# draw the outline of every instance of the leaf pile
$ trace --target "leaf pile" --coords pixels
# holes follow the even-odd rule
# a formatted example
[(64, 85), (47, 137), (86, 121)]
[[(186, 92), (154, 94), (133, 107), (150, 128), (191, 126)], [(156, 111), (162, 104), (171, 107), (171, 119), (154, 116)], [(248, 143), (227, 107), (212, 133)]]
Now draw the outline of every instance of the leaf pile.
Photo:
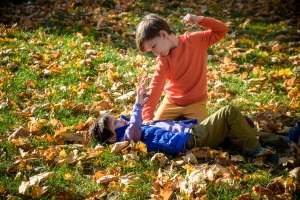
[[(169, 22), (176, 33), (200, 30), (197, 26), (184, 26), (180, 19), (188, 12), (199, 15), (209, 16), (225, 22), (230, 30), (224, 39), (210, 49), (208, 59), (208, 107), (212, 113), (223, 106), (231, 103), (237, 106), (254, 120), (256, 129), (284, 135), (299, 118), (300, 98), (299, 86), (300, 66), (299, 13), (296, 1), (271, 0), (245, 1), (240, 0), (164, 1), (63, 0), (5, 1), (0, 3), (0, 161), (0, 196), (4, 198), (87, 199), (131, 199), (135, 197), (142, 199), (211, 199), (215, 198), (232, 199), (295, 199), (300, 192), (299, 177), (300, 150), (296, 143), (290, 143), (289, 149), (264, 151), (255, 159), (246, 158), (236, 140), (226, 141), (220, 149), (195, 148), (186, 153), (174, 158), (162, 153), (147, 153), (145, 144), (128, 142), (118, 143), (107, 147), (91, 142), (88, 130), (95, 118), (104, 113), (111, 113), (116, 116), (123, 114), (128, 116), (134, 103), (135, 89), (140, 77), (146, 74), (150, 76), (156, 63), (153, 57), (136, 52), (134, 42), (134, 30), (139, 21), (148, 11), (162, 15)], [(280, 157), (274, 162), (269, 158), (277, 152)]]

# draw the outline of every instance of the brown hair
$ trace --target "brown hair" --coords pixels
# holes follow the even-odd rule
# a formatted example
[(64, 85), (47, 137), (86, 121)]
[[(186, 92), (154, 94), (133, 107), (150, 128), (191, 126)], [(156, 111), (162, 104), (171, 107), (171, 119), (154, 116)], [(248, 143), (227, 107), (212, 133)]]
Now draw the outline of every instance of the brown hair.
[(109, 138), (113, 137), (114, 133), (110, 128), (109, 126), (110, 124), (109, 115), (104, 115), (96, 120), (92, 125), (89, 131), (90, 134), (93, 140), (98, 141), (104, 143), (109, 143), (108, 140)]
[(159, 32), (162, 30), (166, 31), (169, 34), (173, 33), (169, 26), (167, 22), (157, 15), (155, 14), (148, 14), (150, 15), (146, 15), (143, 19), (138, 25), (136, 31), (136, 43), (137, 49), (143, 52), (144, 51), (144, 47), (143, 46), (144, 42), (152, 39), (160, 35)]

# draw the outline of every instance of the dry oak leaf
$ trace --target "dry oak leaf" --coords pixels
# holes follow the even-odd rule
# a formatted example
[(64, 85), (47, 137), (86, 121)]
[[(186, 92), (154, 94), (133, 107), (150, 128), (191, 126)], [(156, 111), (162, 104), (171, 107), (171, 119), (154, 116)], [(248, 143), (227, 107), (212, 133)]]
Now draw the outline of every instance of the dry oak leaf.
[(48, 186), (40, 187), (39, 184), (35, 184), (33, 187), (31, 195), (34, 197), (39, 197), (43, 195), (43, 194), (47, 192), (50, 187)]
[(269, 110), (268, 111), (261, 113), (260, 113), (256, 116), (256, 120), (258, 124), (263, 125), (262, 129), (263, 128), (266, 128), (272, 130), (272, 131), (276, 131), (280, 130), (280, 129), (272, 119), (273, 118), (275, 117), (273, 112)]
[(137, 152), (130, 152), (130, 153), (123, 155), (124, 162), (125, 161), (135, 161), (139, 162), (140, 160), (140, 158), (137, 154)]
[(236, 162), (245, 162), (245, 158), (243, 156), (239, 155), (231, 155), (231, 161)]
[(278, 164), (283, 166), (287, 166), (289, 162), (290, 163), (292, 164), (296, 161), (295, 157), (291, 156), (293, 157), (283, 157), (279, 158), (279, 160)]
[(119, 103), (127, 101), (131, 99), (132, 97), (133, 99), (135, 95), (135, 91), (131, 91), (115, 99), (115, 102)]
[(111, 145), (111, 153), (115, 154), (119, 153), (130, 144), (129, 143), (128, 141), (123, 141), (121, 142), (117, 142)]
[(238, 197), (238, 200), (252, 200), (251, 194), (249, 193), (245, 193), (247, 194), (243, 194)]
[(141, 141), (139, 141), (136, 143), (132, 140), (131, 139), (129, 147), (131, 147), (131, 151), (134, 151), (142, 153), (147, 153), (148, 151), (147, 152), (147, 148), (146, 144)]
[(117, 177), (113, 175), (105, 175), (107, 176), (103, 176), (95, 181), (97, 182), (95, 183), (101, 184), (105, 184), (110, 182), (113, 181), (117, 180)]
[(295, 178), (299, 183), (300, 179), (300, 167), (297, 167), (295, 168), (289, 172), (289, 174), (290, 176)]
[(193, 164), (197, 164), (198, 162), (196, 157), (193, 153), (189, 153), (184, 156), (182, 156), (183, 159), (186, 164), (188, 163)]
[(196, 192), (200, 194), (205, 194), (207, 185), (206, 181), (207, 177), (206, 173), (208, 172), (206, 170), (207, 166), (206, 164), (198, 166), (198, 169), (193, 170), (190, 174), (187, 175), (186, 180), (181, 182), (180, 187), (180, 192), (181, 192), (189, 196), (194, 196)]
[(13, 138), (24, 137), (28, 137), (30, 135), (30, 131), (27, 129), (21, 126), (22, 127), (20, 127), (15, 131), (8, 137), (8, 140), (11, 140)]
[(95, 148), (89, 148), (87, 151), (88, 155), (87, 155), (86, 159), (89, 159), (95, 157), (100, 154), (104, 151), (104, 147), (102, 145), (98, 144)]
[(207, 153), (205, 149), (203, 148), (196, 147), (192, 148), (192, 149), (188, 151), (188, 153), (190, 152), (194, 154), (196, 157), (197, 158), (205, 158), (207, 155)]
[(218, 163), (224, 163), (229, 161), (229, 157), (228, 152), (220, 152), (216, 157), (217, 164)]
[(131, 184), (133, 182), (142, 182), (142, 179), (141, 179), (139, 174), (135, 174), (134, 172), (131, 172), (125, 175), (120, 177), (121, 183), (121, 185), (123, 185), (127, 186)]
[(274, 196), (272, 191), (270, 189), (257, 185), (256, 185), (252, 187), (252, 191), (257, 193), (261, 196), (266, 196), (268, 200), (269, 199), (271, 199), (269, 198), (273, 199), (273, 195)]
[(43, 172), (43, 173), (30, 177), (29, 181), (22, 181), (21, 185), (19, 187), (19, 193), (21, 194), (25, 194), (27, 189), (31, 186), (39, 183), (46, 180), (46, 179), (54, 176), (57, 174), (54, 172)]
[(256, 155), (257, 157), (270, 155), (275, 154), (276, 154), (276, 150), (272, 150), (267, 148), (263, 148), (261, 152)]
[(224, 63), (226, 64), (222, 64), (219, 66), (221, 71), (230, 72), (228, 73), (233, 72), (239, 69), (240, 67), (238, 64), (234, 63)]
[(160, 153), (155, 153), (150, 160), (150, 162), (155, 162), (153, 161), (158, 160), (160, 164), (161, 165), (165, 164), (166, 161), (167, 163), (168, 159), (165, 155), (166, 154)]

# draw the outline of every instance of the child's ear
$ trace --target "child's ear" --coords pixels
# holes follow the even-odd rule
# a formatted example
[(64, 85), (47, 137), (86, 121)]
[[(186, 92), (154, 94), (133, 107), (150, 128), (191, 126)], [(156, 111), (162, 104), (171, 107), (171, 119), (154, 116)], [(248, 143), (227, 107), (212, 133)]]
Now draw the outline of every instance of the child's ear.
[(159, 31), (160, 36), (162, 36), (163, 38), (167, 38), (166, 37), (168, 34), (166, 31), (162, 30)]
[(111, 144), (112, 144), (116, 142), (116, 135), (113, 136), (106, 140)]
[(115, 142), (115, 139), (113, 138), (109, 138), (107, 141), (111, 144)]

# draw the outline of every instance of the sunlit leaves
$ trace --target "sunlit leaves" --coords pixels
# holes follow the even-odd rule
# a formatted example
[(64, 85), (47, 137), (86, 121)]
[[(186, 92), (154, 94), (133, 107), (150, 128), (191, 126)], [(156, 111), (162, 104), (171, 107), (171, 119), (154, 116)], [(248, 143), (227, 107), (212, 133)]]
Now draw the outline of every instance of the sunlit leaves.
[(56, 175), (56, 173), (54, 172), (46, 172), (39, 174), (31, 177), (30, 176), (29, 181), (23, 181), (19, 187), (19, 193), (21, 194), (25, 194), (27, 190), (30, 186), (33, 186), (33, 192), (31, 193), (35, 194), (32, 196), (39, 196), (46, 191), (48, 187), (45, 187), (41, 188), (37, 185), (41, 182), (45, 181), (47, 179), (52, 177)]
[[(231, 28), (225, 38), (210, 49), (208, 57), (208, 109), (215, 110), (219, 105), (240, 103), (248, 114), (255, 115), (254, 120), (258, 129), (284, 135), (289, 129), (289, 125), (299, 118), (300, 99), (299, 80), (300, 63), (297, 21), (293, 16), (293, 4), (287, 3), (282, 4), (279, 0), (238, 2), (226, 1), (205, 1), (201, 2), (181, 1), (153, 1), (149, 4), (141, 1), (103, 1), (100, 6), (99, 1), (46, 1), (40, 0), (17, 4), (9, 3), (1, 8), (0, 43), (0, 111), (0, 121), (5, 121), (0, 134), (1, 150), (1, 175), (14, 178), (22, 182), (18, 191), (29, 198), (39, 198), (48, 195), (50, 190), (59, 190), (57, 196), (44, 198), (67, 199), (74, 199), (74, 193), (78, 198), (95, 199), (119, 199), (121, 194), (135, 195), (143, 199), (149, 198), (156, 199), (211, 199), (209, 188), (215, 185), (220, 188), (224, 187), (229, 193), (236, 188), (241, 192), (238, 199), (263, 198), (291, 199), (297, 185), (295, 180), (299, 182), (299, 168), (289, 171), (288, 177), (271, 180), (269, 184), (264, 181), (264, 174), (260, 172), (246, 173), (243, 166), (249, 164), (265, 171), (273, 170), (270, 164), (265, 163), (266, 156), (275, 152), (263, 152), (259, 158), (250, 160), (239, 152), (232, 153), (226, 149), (194, 148), (174, 159), (161, 152), (155, 154), (147, 153), (146, 145), (142, 143), (125, 142), (117, 143), (108, 147), (89, 143), (90, 139), (88, 128), (94, 119), (104, 113), (108, 113), (118, 116), (122, 113), (129, 116), (140, 77), (146, 75), (150, 77), (156, 64), (155, 59), (145, 54), (136, 54), (134, 42), (135, 26), (146, 12), (155, 12), (165, 17), (176, 33), (181, 34), (188, 30), (192, 31), (199, 30), (199, 26), (184, 26), (180, 20), (186, 12), (217, 18), (225, 22)], [(82, 188), (74, 188), (76, 183), (81, 186), (82, 180), (78, 181), (73, 171), (64, 171), (59, 175), (51, 176), (39, 181), (33, 181), (35, 176), (43, 176), (42, 170), (55, 170), (73, 166), (79, 169), (85, 183), (91, 181), (98, 187), (90, 192), (88, 187), (78, 196)], [(292, 142), (289, 149), (279, 155), (277, 166), (289, 170), (299, 163), (300, 158), (299, 147)], [(0, 183), (0, 195), (12, 194), (11, 187)], [(59, 179), (66, 188), (50, 185), (50, 179)], [(253, 180), (260, 183), (251, 189), (246, 189)], [(145, 184), (150, 184), (151, 191), (142, 191)], [(11, 121), (11, 114), (16, 115), (17, 120)], [(137, 184), (140, 193), (135, 192)], [(85, 118), (79, 119), (83, 113)]]

